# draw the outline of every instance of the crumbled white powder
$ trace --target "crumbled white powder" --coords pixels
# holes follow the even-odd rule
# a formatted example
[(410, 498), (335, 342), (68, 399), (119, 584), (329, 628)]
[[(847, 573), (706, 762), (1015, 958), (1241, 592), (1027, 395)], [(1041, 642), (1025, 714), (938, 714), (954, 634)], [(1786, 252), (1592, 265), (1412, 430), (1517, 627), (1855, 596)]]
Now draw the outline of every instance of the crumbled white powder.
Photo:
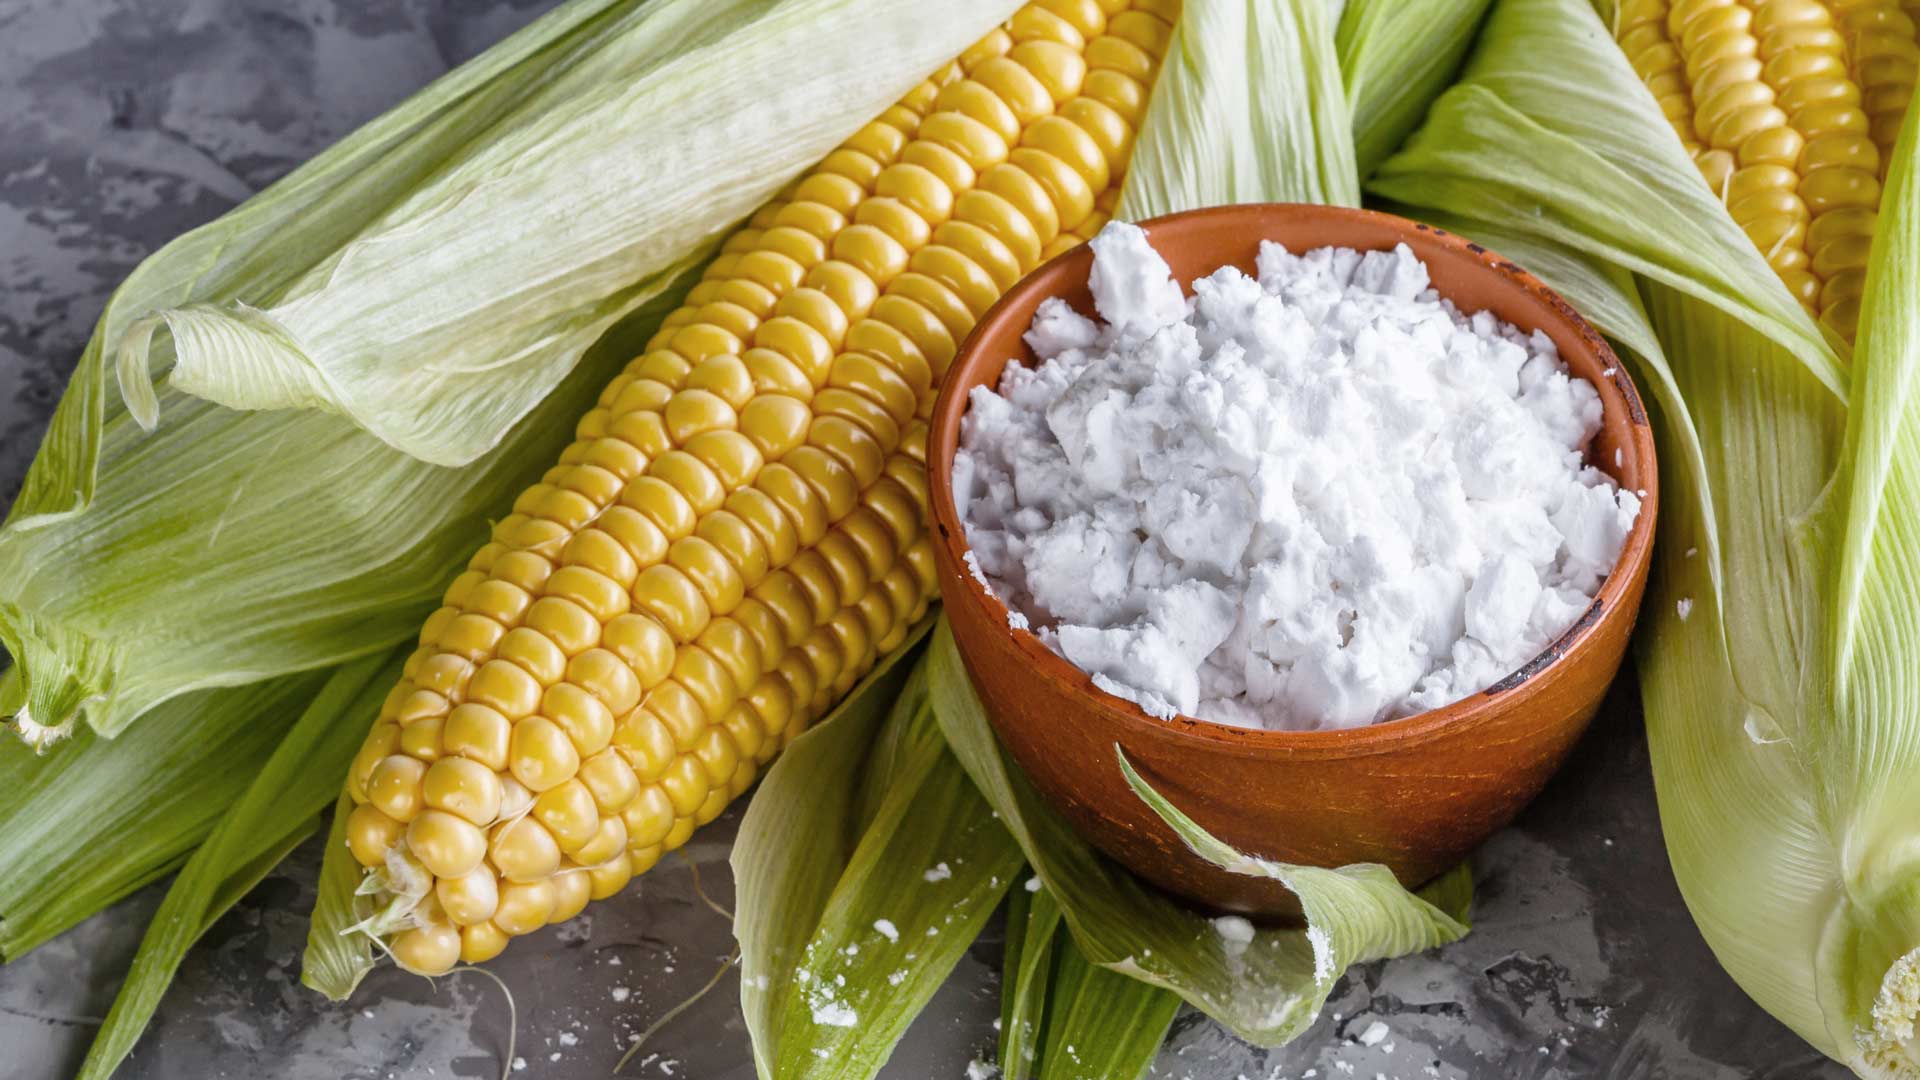
[(992, 584), (983, 571), (977, 557), (973, 551), (969, 550), (962, 556), (973, 577), (983, 585), (991, 590)]
[(623, 986), (617, 986), (610, 989), (610, 996), (613, 1001), (617, 1003), (623, 1003), (629, 1000), (631, 993), (630, 988)]
[(562, 1031), (558, 1036), (558, 1042), (565, 1047), (571, 1047), (578, 1044), (578, 1037), (572, 1032)]
[(1025, 890), (1029, 893), (1038, 893), (1044, 884), (1037, 874), (1028, 878), (1024, 885)]
[(1603, 413), (1597, 391), (1567, 374), (1549, 338), (1523, 334), (1484, 312), (1465, 316), (1431, 291), (1425, 266), (1404, 246), (1387, 253), (1328, 248), (1297, 255), (1263, 243), (1256, 279), (1228, 266), (1196, 282), (1189, 302), (1139, 228), (1115, 222), (1095, 237), (1092, 290), (1100, 324), (1055, 299), (1043, 302), (1026, 337), (1041, 363), (1008, 365), (997, 386), (973, 390), (953, 468), (953, 488), (970, 543), (969, 566), (1054, 649), (1109, 691), (1162, 718), (1185, 714), (1247, 727), (1346, 728), (1436, 708), (1484, 688), (1536, 656), (1583, 613), (1615, 561), (1641, 503), (1582, 458)]
[(516, 1072), (525, 1071), (527, 1067), (526, 1058), (517, 1056), (511, 1061), (511, 1069)]
[(1212, 925), (1222, 940), (1224, 949), (1230, 957), (1237, 957), (1243, 954), (1254, 938), (1255, 931), (1252, 923), (1244, 917), (1230, 915), (1213, 918)]
[[(1317, 985), (1332, 981), (1335, 973), (1334, 953), (1330, 937), (1322, 927), (1315, 925), (1309, 925), (1306, 931), (1306, 936), (1312, 951), (1314, 962), (1314, 978)], [(1340, 1018), (1336, 1012), (1335, 1021)]]
[(1383, 1042), (1390, 1033), (1390, 1028), (1383, 1022), (1377, 1020), (1370, 1023), (1366, 1029), (1358, 1036), (1358, 1041), (1362, 1044), (1369, 1047), (1376, 1046)]
[(994, 1080), (1001, 1075), (996, 1065), (976, 1059), (968, 1063), (965, 1075), (967, 1080)]
[(942, 861), (923, 873), (923, 878), (926, 882), (935, 883), (952, 878), (952, 871), (948, 864)]
[(1682, 598), (1676, 602), (1676, 611), (1678, 616), (1682, 621), (1686, 621), (1690, 616), (1693, 606), (1693, 600), (1690, 598)]
[(890, 942), (897, 942), (900, 936), (896, 925), (888, 919), (882, 918), (876, 920), (873, 924), (873, 928)]
[(811, 1002), (811, 1015), (814, 1022), (822, 1026), (841, 1027), (851, 1027), (857, 1025), (859, 1018), (857, 1012), (828, 994)]

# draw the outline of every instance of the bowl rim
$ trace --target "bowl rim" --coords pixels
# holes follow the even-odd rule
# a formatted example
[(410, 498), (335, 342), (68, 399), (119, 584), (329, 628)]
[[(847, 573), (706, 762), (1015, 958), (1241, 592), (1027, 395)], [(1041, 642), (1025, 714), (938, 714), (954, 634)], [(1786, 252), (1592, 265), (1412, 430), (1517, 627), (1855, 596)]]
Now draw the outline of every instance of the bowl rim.
[[(1629, 434), (1615, 469), (1639, 476), (1641, 508), (1616, 560), (1585, 614), (1536, 656), (1487, 688), (1440, 708), (1353, 728), (1290, 730), (1244, 728), (1180, 714), (1170, 720), (1151, 716), (1136, 703), (1101, 690), (1088, 674), (1045, 646), (1032, 631), (1009, 626), (1007, 606), (973, 574), (961, 568), (955, 575), (966, 602), (984, 606), (997, 628), (1031, 661), (1040, 677), (1089, 694), (1095, 709), (1135, 735), (1196, 744), (1216, 752), (1308, 758), (1357, 756), (1391, 752), (1482, 722), (1538, 691), (1571, 665), (1566, 662), (1594, 641), (1603, 624), (1620, 617), (1635, 581), (1650, 562), (1659, 497), (1657, 458), (1650, 423), (1630, 374), (1598, 330), (1552, 289), (1512, 261), (1471, 240), (1435, 226), (1375, 210), (1300, 203), (1249, 203), (1193, 209), (1138, 222), (1150, 232), (1216, 217), (1247, 217), (1262, 233), (1273, 216), (1317, 215), (1340, 221), (1384, 225), (1403, 235), (1414, 234), (1480, 264), (1502, 280), (1501, 289), (1530, 294), (1566, 323), (1566, 330), (1600, 362), (1605, 379), (1594, 381), (1605, 412), (1626, 411)], [(1084, 255), (1090, 246), (1083, 242), (1035, 267), (1002, 294), (976, 322), (953, 355), (929, 423), (928, 463), (933, 540), (953, 567), (963, 568), (969, 550), (952, 493), (951, 465), (968, 399), (953, 374), (980, 362), (982, 332), (1010, 307), (1043, 291), (1053, 268)]]

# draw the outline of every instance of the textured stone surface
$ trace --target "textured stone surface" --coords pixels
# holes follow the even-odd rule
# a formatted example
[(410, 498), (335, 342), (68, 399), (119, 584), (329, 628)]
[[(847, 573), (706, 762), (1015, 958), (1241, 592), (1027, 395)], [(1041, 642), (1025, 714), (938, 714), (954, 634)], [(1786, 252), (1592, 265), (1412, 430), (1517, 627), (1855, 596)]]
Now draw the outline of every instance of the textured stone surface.
[[(405, 94), (537, 14), (547, 0), (0, 0), (0, 502), (11, 499), (62, 385), (110, 289), (140, 258), (177, 233), (210, 219)], [(1199, 1015), (1182, 1015), (1154, 1075), (1209, 1080), (1347, 1077), (1839, 1078), (1843, 1076), (1748, 1002), (1713, 962), (1681, 906), (1660, 843), (1644, 744), (1631, 687), (1620, 687), (1573, 763), (1537, 805), (1479, 855), (1476, 931), (1455, 947), (1349, 973), (1319, 1024), (1283, 1051), (1248, 1049)], [(727, 924), (696, 892), (694, 868), (718, 905), (732, 902), (725, 860), (737, 809), (617, 901), (598, 904), (584, 918), (520, 942), (492, 967), (514, 991), (517, 1026), (499, 985), (470, 974), (429, 983), (382, 968), (348, 1007), (333, 1007), (297, 985), (298, 958), (319, 852), (311, 842), (215, 927), (188, 958), (153, 1027), (121, 1075), (134, 1078), (274, 1077), (285, 1080), (498, 1076), (512, 1031), (527, 1080), (607, 1074), (633, 1035), (709, 981), (732, 947)], [(0, 1076), (65, 1077), (76, 1067), (160, 894), (151, 888), (0, 972)], [(962, 1076), (967, 1061), (992, 1047), (1000, 934), (987, 933), (903, 1044), (886, 1075), (897, 1080)], [(653, 1038), (623, 1076), (751, 1080), (733, 975)], [(1355, 1041), (1374, 1019), (1392, 1032), (1372, 1048)]]

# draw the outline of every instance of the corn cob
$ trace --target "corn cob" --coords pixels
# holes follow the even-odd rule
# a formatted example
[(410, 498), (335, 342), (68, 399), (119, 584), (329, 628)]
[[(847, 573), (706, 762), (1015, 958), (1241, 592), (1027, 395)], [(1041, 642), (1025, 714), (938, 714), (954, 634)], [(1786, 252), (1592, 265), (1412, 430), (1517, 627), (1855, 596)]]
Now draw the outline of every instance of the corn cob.
[(1841, 337), (1854, 336), (1881, 185), (1920, 67), (1914, 18), (1920, 3), (1889, 0), (1622, 0), (1616, 25), (1620, 44), (1728, 209), (1797, 298)]
[(557, 466), (523, 494), (444, 596), (350, 770), (348, 845), (387, 916), (379, 931), (400, 965), (426, 975), (494, 957), (512, 937), (573, 916), (649, 868), (747, 789), (763, 766), (904, 637), (935, 595), (926, 535), (925, 427), (940, 377), (972, 322), (1030, 267), (1087, 239), (1107, 221), (1178, 0), (1036, 0), (853, 136), (732, 236), (687, 299), (585, 416)]

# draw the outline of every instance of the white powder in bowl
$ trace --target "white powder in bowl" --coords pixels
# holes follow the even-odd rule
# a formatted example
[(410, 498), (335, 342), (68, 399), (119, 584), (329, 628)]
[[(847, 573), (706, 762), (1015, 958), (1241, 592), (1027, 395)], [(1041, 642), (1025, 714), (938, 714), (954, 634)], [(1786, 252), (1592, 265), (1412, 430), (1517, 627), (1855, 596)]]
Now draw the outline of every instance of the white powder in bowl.
[(976, 569), (1021, 622), (1104, 689), (1164, 718), (1182, 713), (1236, 726), (1305, 729), (1359, 726), (1436, 708), (1485, 688), (1536, 655), (1587, 610), (1639, 511), (1639, 499), (1584, 462), (1583, 448), (1600, 427), (1602, 405), (1591, 384), (1568, 375), (1548, 337), (1524, 334), (1485, 312), (1465, 315), (1431, 291), (1425, 266), (1403, 245), (1388, 253), (1325, 247), (1299, 255), (1263, 242), (1255, 279), (1230, 266), (1196, 282), (1189, 301), (1139, 227), (1114, 222), (1093, 239), (1095, 322), (1056, 299), (1042, 304), (1026, 337), (1041, 363), (1009, 363), (997, 389), (975, 388), (963, 422), (952, 482)]

